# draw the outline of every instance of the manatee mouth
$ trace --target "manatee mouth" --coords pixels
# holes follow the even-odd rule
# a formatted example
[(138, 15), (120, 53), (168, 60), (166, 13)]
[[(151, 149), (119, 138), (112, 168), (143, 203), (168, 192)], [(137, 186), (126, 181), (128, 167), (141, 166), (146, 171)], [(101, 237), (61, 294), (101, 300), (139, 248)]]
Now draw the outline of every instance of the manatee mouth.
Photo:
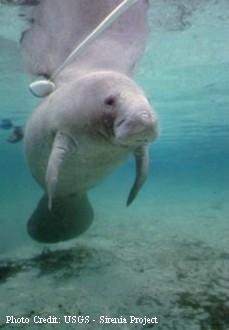
[(116, 143), (127, 146), (138, 146), (147, 144), (151, 142), (156, 139), (158, 133), (157, 120), (145, 120), (141, 118), (123, 118), (115, 124), (114, 127), (114, 135)]

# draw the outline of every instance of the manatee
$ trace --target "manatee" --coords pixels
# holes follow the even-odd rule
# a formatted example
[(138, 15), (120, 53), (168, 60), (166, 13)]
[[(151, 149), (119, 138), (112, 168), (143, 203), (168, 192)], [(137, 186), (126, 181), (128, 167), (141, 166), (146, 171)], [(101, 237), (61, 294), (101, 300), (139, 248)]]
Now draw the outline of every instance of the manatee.
[(134, 200), (146, 178), (148, 167), (148, 144), (156, 139), (158, 130), (157, 117), (146, 96), (133, 80), (121, 73), (108, 70), (103, 71), (99, 70), (84, 75), (63, 85), (46, 98), (32, 115), (25, 130), (25, 152), (32, 175), (44, 190), (44, 194), (28, 222), (28, 232), (33, 239), (40, 242), (53, 243), (70, 239), (83, 233), (91, 224), (93, 220), (93, 210), (86, 193), (98, 184), (133, 153), (136, 161), (136, 178), (127, 200), (127, 206)]
[[(149, 0), (134, 1), (130, 8), (89, 44), (86, 49), (61, 71), (58, 71), (69, 55), (123, 0), (41, 0), (33, 9), (30, 17), (31, 27), (23, 33), (20, 42), (22, 55), (27, 72), (39, 80), (41, 76), (53, 82), (56, 89), (42, 101), (29, 120), (25, 132), (25, 152), (32, 175), (45, 192), (28, 222), (28, 231), (31, 237), (40, 242), (54, 243), (76, 237), (85, 231), (93, 222), (93, 209), (88, 198), (88, 191), (98, 185), (132, 154), (134, 154), (136, 165), (136, 177), (127, 200), (127, 206), (133, 202), (146, 178), (148, 169), (148, 145), (157, 137), (157, 117), (144, 93), (131, 78), (135, 72), (136, 66), (144, 51), (149, 31), (147, 20)], [(60, 73), (55, 75), (56, 70)]]

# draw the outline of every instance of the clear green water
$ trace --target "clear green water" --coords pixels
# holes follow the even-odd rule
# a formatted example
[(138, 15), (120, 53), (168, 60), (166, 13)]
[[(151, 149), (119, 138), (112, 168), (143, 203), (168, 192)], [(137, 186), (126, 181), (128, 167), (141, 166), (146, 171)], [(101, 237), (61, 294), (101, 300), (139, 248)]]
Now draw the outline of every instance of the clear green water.
[[(144, 88), (159, 116), (160, 122), (160, 136), (157, 142), (151, 146), (149, 178), (137, 201), (129, 208), (125, 207), (126, 198), (134, 177), (134, 163), (130, 160), (90, 194), (96, 213), (95, 222), (85, 235), (72, 242), (55, 246), (42, 262), (31, 259), (41, 253), (44, 247), (33, 242), (26, 233), (26, 222), (42, 192), (31, 177), (24, 158), (22, 143), (12, 145), (6, 142), (9, 131), (0, 130), (0, 295), (4, 298), (0, 305), (0, 324), (13, 329), (13, 325), (5, 325), (5, 315), (10, 311), (12, 315), (33, 317), (37, 313), (42, 316), (54, 315), (62, 318), (66, 315), (90, 315), (97, 319), (101, 314), (116, 317), (132, 315), (158, 317), (159, 322), (154, 329), (229, 329), (229, 284), (228, 280), (229, 262), (228, 246), (229, 228), (229, 86), (228, 1), (183, 1), (152, 2), (150, 16), (152, 31), (148, 45), (135, 79)], [(24, 125), (37, 101), (27, 91), (28, 79), (23, 72), (16, 43), (0, 39), (0, 100), (1, 108), (0, 119), (8, 117), (17, 125)], [(144, 329), (142, 324), (101, 324), (97, 323), (77, 327), (84, 329)], [(5, 274), (3, 266), (11, 260), (11, 272)], [(75, 325), (62, 322), (62, 328), (73, 329)], [(37, 325), (32, 322), (23, 328), (37, 329)], [(52, 325), (42, 324), (43, 329), (51, 329)]]

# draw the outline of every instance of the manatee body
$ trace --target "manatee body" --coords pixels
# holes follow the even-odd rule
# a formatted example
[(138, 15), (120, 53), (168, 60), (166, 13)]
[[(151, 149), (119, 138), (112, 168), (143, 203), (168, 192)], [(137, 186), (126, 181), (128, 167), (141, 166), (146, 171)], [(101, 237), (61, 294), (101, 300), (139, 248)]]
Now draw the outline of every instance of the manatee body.
[(28, 231), (31, 237), (40, 242), (52, 243), (73, 238), (85, 231), (93, 221), (93, 210), (87, 196), (87, 191), (98, 184), (133, 152), (136, 160), (136, 178), (127, 201), (127, 206), (133, 201), (146, 178), (148, 166), (148, 153), (147, 144), (155, 139), (157, 135), (157, 117), (144, 94), (132, 80), (123, 74), (111, 71), (94, 71), (63, 85), (44, 100), (34, 113), (28, 123), (25, 133), (25, 152), (32, 175), (44, 190), (44, 195), (41, 199), (36, 209), (28, 221)]

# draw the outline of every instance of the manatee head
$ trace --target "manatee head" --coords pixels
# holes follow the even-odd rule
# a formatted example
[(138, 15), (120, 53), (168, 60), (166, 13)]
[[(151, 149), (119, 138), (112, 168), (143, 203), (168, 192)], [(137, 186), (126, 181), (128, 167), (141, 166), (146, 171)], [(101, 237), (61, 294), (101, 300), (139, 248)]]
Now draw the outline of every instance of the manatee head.
[(126, 146), (137, 146), (150, 143), (156, 139), (158, 132), (158, 122), (157, 117), (155, 112), (149, 103), (148, 99), (144, 95), (140, 90), (137, 93), (136, 91), (130, 92), (124, 92), (120, 94), (118, 102), (119, 104), (119, 110), (115, 119), (114, 124), (114, 141), (119, 144)]
[(81, 91), (81, 96), (87, 94), (87, 99), (84, 99), (84, 106), (87, 111), (91, 108), (90, 112), (93, 118), (93, 128), (95, 129), (102, 135), (112, 143), (127, 147), (134, 148), (151, 142), (155, 140), (158, 134), (158, 120), (155, 112), (144, 93), (133, 80), (122, 74), (110, 71), (90, 74), (84, 80), (84, 87), (80, 89)]

